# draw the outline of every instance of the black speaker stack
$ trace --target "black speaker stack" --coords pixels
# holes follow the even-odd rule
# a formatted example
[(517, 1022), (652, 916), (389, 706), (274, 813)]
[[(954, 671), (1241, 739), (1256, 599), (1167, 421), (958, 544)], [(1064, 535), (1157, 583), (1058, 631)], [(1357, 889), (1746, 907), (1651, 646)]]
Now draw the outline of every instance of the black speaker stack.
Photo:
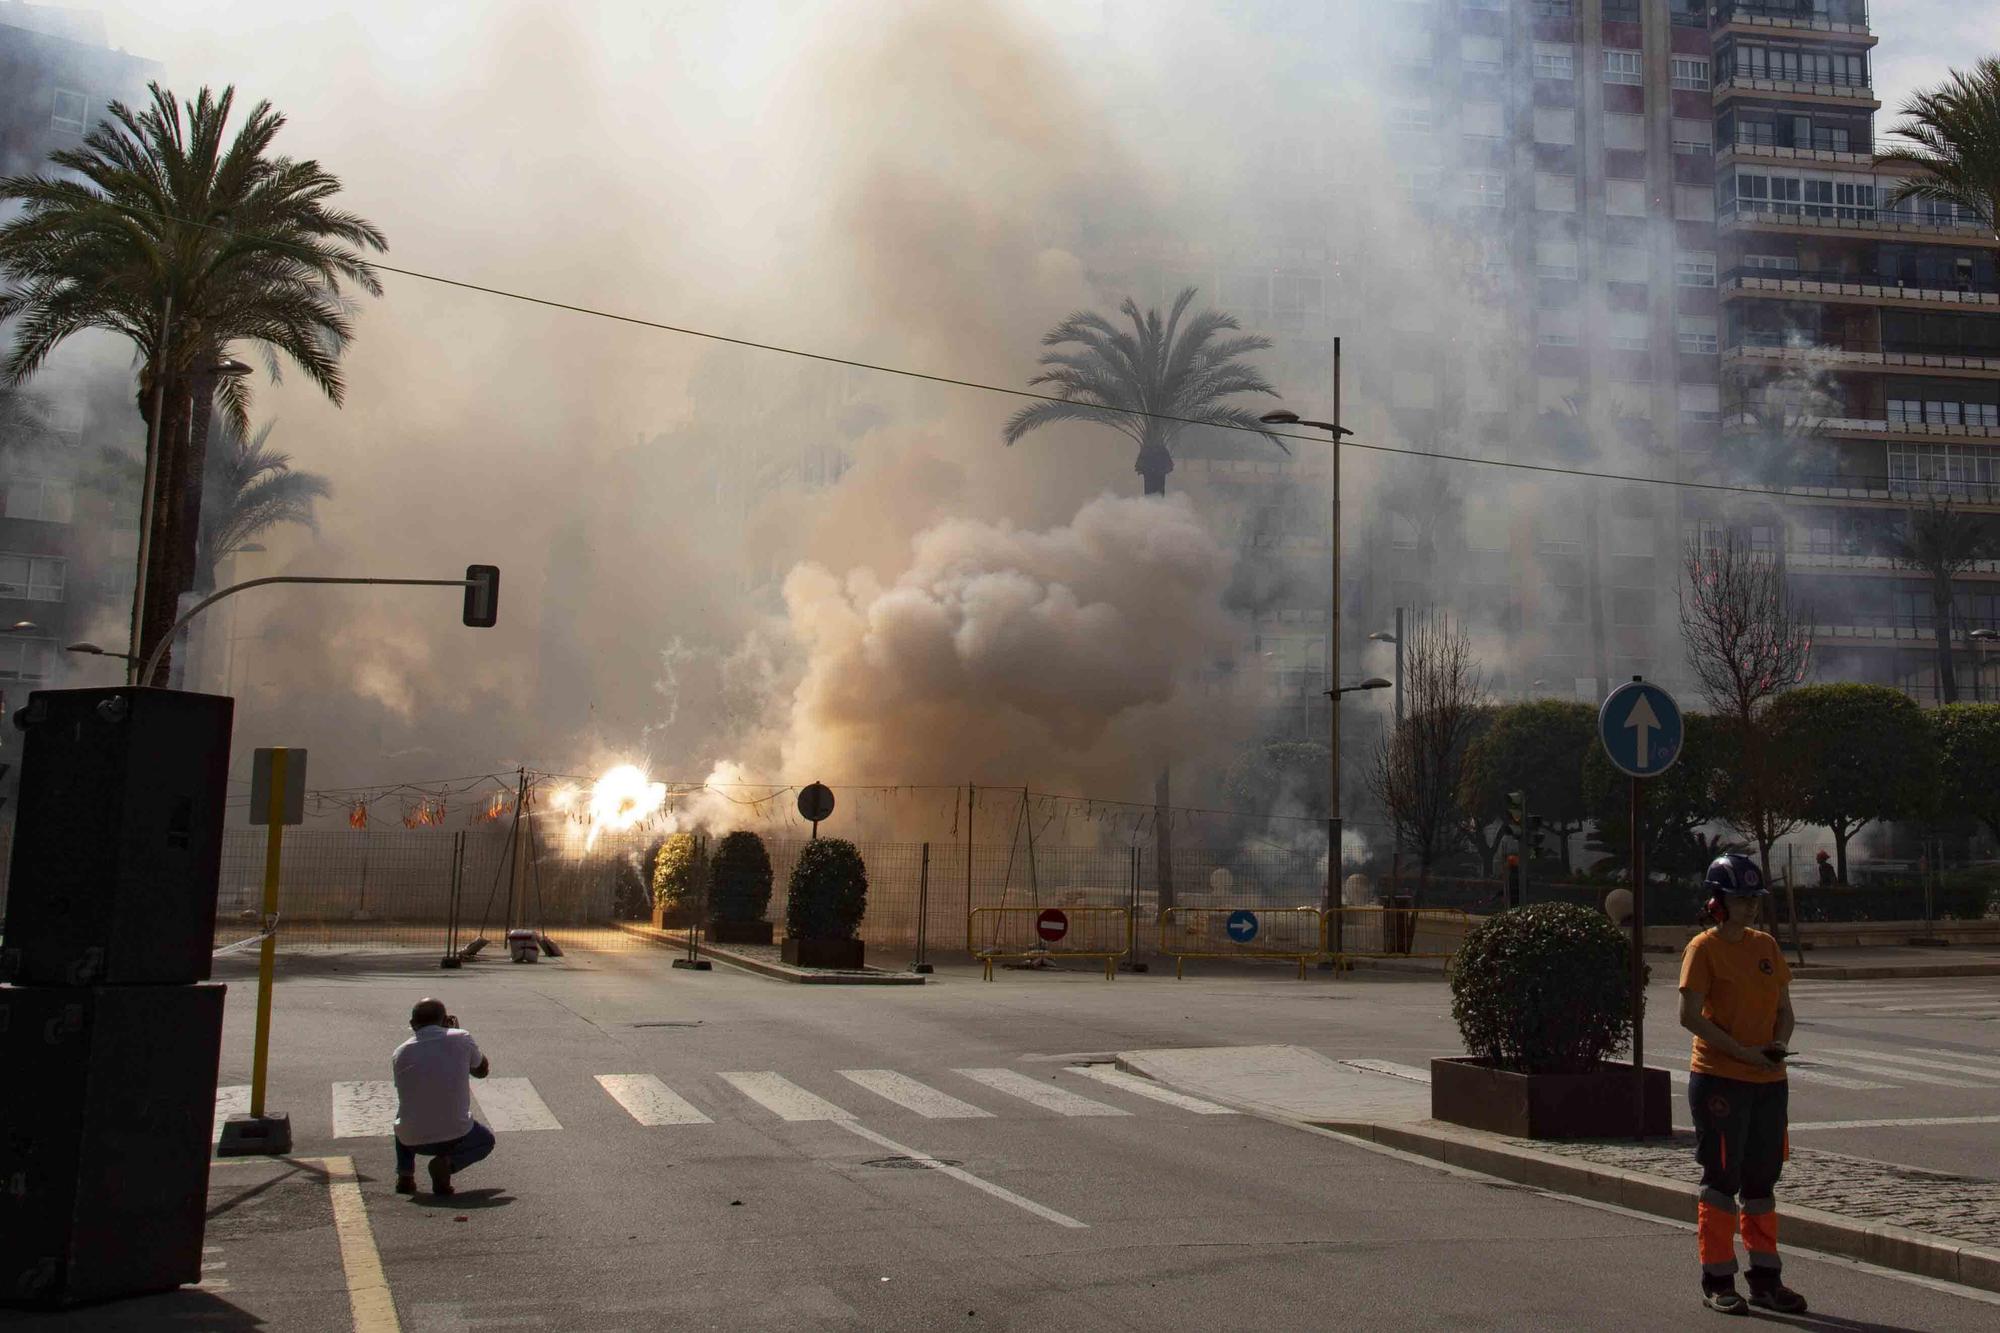
[(233, 710), (230, 698), (148, 688), (36, 691), (14, 719), (23, 737), (17, 819), (0, 956), (0, 1084), (0, 1303), (59, 1306), (160, 1291), (199, 1281), (224, 994), (209, 978)]

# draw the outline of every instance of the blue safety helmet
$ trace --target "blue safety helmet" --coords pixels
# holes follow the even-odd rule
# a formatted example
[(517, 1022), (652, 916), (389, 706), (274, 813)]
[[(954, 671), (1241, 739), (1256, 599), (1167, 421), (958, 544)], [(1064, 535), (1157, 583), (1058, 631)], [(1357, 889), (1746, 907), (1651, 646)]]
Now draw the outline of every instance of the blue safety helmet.
[(1768, 891), (1763, 874), (1753, 859), (1741, 853), (1728, 853), (1714, 859), (1709, 865), (1704, 878), (1704, 886), (1713, 893), (1744, 896), (1766, 896)]

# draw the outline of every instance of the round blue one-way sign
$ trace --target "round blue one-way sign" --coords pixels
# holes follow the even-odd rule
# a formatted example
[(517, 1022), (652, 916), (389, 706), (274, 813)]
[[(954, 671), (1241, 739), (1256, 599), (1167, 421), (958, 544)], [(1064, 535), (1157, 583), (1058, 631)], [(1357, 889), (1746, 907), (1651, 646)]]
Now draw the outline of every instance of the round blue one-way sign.
[(1682, 713), (1673, 697), (1659, 686), (1634, 680), (1616, 688), (1603, 703), (1599, 719), (1599, 738), (1611, 763), (1621, 771), (1636, 778), (1654, 778), (1668, 769), (1677, 760), (1684, 738)]
[(1246, 909), (1240, 909), (1233, 912), (1226, 921), (1226, 930), (1232, 940), (1239, 943), (1247, 943), (1254, 939), (1259, 929), (1258, 919), (1255, 913)]

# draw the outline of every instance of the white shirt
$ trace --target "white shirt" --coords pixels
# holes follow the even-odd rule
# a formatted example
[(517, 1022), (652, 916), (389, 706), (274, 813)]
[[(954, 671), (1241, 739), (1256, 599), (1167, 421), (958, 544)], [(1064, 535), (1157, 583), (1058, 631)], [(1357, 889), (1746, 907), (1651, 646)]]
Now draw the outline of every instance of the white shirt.
[(469, 1031), (432, 1024), (418, 1030), (393, 1051), (392, 1064), (399, 1105), (395, 1126), (396, 1139), (407, 1146), (417, 1146), (454, 1141), (472, 1128), (470, 1072), (484, 1060)]

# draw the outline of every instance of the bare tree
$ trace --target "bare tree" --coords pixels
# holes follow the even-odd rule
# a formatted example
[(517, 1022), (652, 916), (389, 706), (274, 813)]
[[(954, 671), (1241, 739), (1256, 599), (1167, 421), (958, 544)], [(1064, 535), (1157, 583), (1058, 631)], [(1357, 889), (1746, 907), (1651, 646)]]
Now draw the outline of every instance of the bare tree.
[(1385, 812), (1399, 847), (1417, 858), (1420, 871), (1416, 904), (1421, 907), (1432, 865), (1464, 844), (1468, 819), (1459, 796), (1467, 775), (1467, 755), (1486, 702), (1482, 672), (1465, 634), (1446, 617), (1424, 615), (1405, 631), (1405, 714), (1378, 747), (1369, 779), (1371, 790)]
[(1797, 824), (1782, 813), (1789, 805), (1787, 756), (1778, 752), (1763, 716), (1769, 701), (1804, 678), (1811, 657), (1811, 613), (1793, 599), (1782, 565), (1774, 558), (1754, 550), (1733, 530), (1712, 545), (1691, 540), (1684, 551), (1679, 613), (1690, 666), (1713, 712), (1722, 721), (1736, 752), (1737, 763), (1730, 801), (1730, 823), (1756, 841), (1768, 881), (1770, 847)]

